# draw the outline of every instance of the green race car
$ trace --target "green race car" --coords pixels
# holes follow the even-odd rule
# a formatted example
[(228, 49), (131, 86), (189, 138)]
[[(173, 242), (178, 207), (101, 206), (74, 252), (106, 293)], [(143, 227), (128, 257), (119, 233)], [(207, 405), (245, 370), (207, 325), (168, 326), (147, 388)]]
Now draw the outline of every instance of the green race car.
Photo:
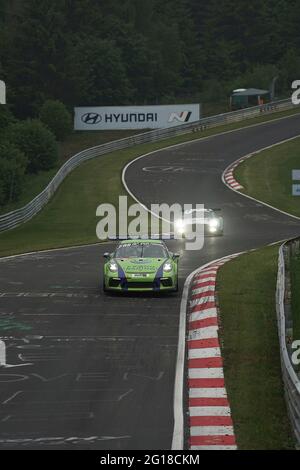
[(178, 262), (179, 254), (174, 254), (169, 252), (164, 242), (160, 240), (127, 240), (121, 242), (113, 253), (105, 253), (103, 257), (107, 260), (104, 265), (103, 282), (103, 292), (112, 291), (126, 292), (131, 291), (151, 291), (155, 292), (172, 291), (178, 291)]

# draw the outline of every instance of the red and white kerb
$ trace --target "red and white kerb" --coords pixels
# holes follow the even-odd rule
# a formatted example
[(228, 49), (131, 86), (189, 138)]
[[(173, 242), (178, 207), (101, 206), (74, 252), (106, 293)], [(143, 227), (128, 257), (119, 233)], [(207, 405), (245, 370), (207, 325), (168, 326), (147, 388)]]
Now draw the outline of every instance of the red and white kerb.
[(244, 159), (240, 159), (239, 161), (235, 163), (227, 169), (224, 175), (224, 179), (227, 185), (231, 188), (235, 190), (239, 190), (243, 189), (243, 186), (238, 183), (234, 176), (234, 171), (237, 166), (244, 161)]
[(230, 408), (225, 387), (223, 368), (218, 332), (218, 320), (215, 295), (216, 278), (219, 267), (237, 255), (234, 255), (205, 267), (197, 272), (193, 278), (190, 297), (188, 324), (188, 379), (189, 401), (189, 419), (190, 439), (189, 446), (191, 450), (233, 450), (237, 448)]

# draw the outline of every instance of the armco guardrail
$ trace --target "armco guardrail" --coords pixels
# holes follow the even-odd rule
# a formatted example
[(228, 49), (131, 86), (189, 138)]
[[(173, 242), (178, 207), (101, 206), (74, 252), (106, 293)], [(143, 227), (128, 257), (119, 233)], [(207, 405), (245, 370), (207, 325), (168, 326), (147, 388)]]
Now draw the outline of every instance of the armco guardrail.
[(290, 355), (288, 350), (287, 337), (286, 298), (287, 300), (286, 289), (286, 266), (284, 252), (290, 246), (288, 241), (281, 246), (279, 251), (278, 270), (276, 300), (276, 305), (279, 336), (282, 374), (284, 385), (285, 395), (287, 407), (293, 430), (299, 446), (300, 444), (300, 381), (291, 362)]
[(28, 221), (42, 209), (48, 202), (59, 186), (68, 174), (82, 163), (90, 159), (118, 150), (145, 143), (155, 142), (172, 137), (192, 132), (203, 131), (210, 128), (251, 118), (267, 113), (271, 113), (289, 109), (294, 107), (290, 99), (288, 99), (259, 106), (245, 109), (201, 119), (200, 121), (169, 128), (156, 130), (97, 146), (83, 151), (70, 158), (59, 170), (52, 180), (44, 190), (25, 206), (9, 213), (0, 216), (0, 232), (14, 228), (23, 223)]

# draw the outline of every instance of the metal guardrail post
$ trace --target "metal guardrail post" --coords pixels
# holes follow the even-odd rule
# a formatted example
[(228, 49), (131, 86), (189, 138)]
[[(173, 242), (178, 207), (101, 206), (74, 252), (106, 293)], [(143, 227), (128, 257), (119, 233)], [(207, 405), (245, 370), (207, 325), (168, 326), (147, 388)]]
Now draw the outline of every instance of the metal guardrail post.
[(299, 447), (300, 445), (300, 381), (294, 369), (288, 352), (286, 338), (287, 334), (285, 305), (286, 291), (286, 268), (284, 254), (285, 248), (289, 246), (289, 242), (285, 242), (279, 249), (278, 268), (276, 295), (276, 305), (280, 350), (282, 375), (284, 386), (285, 396), (288, 411), (292, 427)]

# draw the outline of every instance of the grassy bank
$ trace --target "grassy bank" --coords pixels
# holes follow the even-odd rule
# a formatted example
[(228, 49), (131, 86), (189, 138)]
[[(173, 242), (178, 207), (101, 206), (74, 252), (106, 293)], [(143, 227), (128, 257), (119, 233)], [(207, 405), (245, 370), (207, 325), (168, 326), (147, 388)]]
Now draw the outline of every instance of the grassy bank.
[(48, 171), (43, 171), (37, 174), (26, 174), (22, 194), (18, 200), (0, 207), (0, 214), (4, 214), (25, 205), (44, 189), (62, 165), (67, 160), (77, 153), (85, 149), (123, 138), (139, 133), (138, 131), (104, 131), (84, 132), (74, 132), (63, 142), (59, 144), (59, 158), (55, 167)]
[(262, 152), (240, 164), (235, 171), (235, 177), (242, 185), (245, 193), (282, 210), (300, 217), (300, 198), (292, 195), (292, 169), (300, 169), (300, 137), (298, 139), (291, 141)]
[[(201, 132), (185, 135), (155, 143), (141, 145), (137, 147), (115, 152), (90, 161), (80, 167), (70, 174), (47, 206), (36, 216), (30, 221), (14, 230), (0, 234), (0, 256), (50, 248), (55, 248), (97, 242), (95, 231), (97, 220), (95, 215), (97, 206), (103, 202), (116, 204), (119, 195), (125, 194), (121, 181), (121, 170), (127, 162), (145, 153), (172, 145), (217, 134), (224, 131), (228, 131), (281, 117), (287, 114), (295, 114), (296, 110), (291, 111), (293, 112), (270, 115)], [(80, 143), (76, 149), (70, 143), (69, 154), (81, 150), (82, 138), (78, 137)]]
[[(292, 169), (300, 169), (300, 137), (289, 142), (282, 144), (260, 153), (239, 165), (235, 171), (236, 179), (242, 184), (244, 188), (243, 192), (257, 199), (267, 203), (284, 211), (300, 217), (300, 198), (292, 195)], [(295, 255), (291, 260), (291, 280), (293, 288), (292, 297), (292, 304), (294, 328), (294, 338), (300, 338), (300, 292), (299, 288), (300, 282), (300, 257)]]
[(244, 255), (233, 261), (228, 263), (222, 268), (218, 277), (218, 286), (221, 317), (221, 330), (226, 384), (232, 409), (233, 418), (239, 449), (290, 449), (294, 447), (284, 399), (281, 375), (278, 338), (275, 305), (275, 293), (278, 252), (278, 247), (274, 246)]
[(14, 253), (81, 244), (94, 243), (98, 241), (96, 237), (96, 226), (97, 222), (96, 213), (97, 206), (103, 202), (117, 204), (118, 196), (125, 193), (120, 180), (120, 169), (132, 155), (130, 151), (124, 151), (112, 154), (91, 161), (84, 164), (67, 177), (64, 183), (58, 190), (50, 202), (40, 213), (27, 223), (11, 231), (0, 234), (0, 256)]

